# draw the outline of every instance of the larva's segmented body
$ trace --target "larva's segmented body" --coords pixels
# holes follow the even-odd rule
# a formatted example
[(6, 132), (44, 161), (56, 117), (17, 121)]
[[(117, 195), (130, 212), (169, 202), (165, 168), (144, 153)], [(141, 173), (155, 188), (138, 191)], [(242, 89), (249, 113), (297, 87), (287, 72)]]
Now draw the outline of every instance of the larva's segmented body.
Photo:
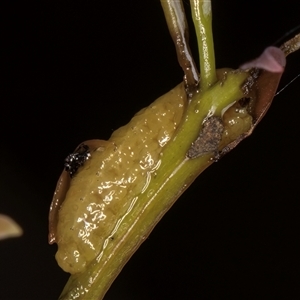
[[(70, 185), (62, 205), (53, 205), (55, 209), (50, 211), (50, 233), (58, 246), (56, 257), (59, 264), (66, 272), (75, 273), (82, 272), (88, 263), (96, 257), (102, 249), (104, 241), (109, 237), (113, 238), (113, 231), (118, 221), (122, 219), (136, 195), (144, 191), (151, 178), (151, 173), (157, 168), (160, 152), (172, 137), (181, 120), (187, 104), (186, 93), (182, 83), (168, 93), (159, 98), (148, 107), (137, 113), (129, 123), (115, 131), (108, 141), (99, 141), (95, 151), (91, 152), (91, 156), (71, 179)], [(57, 213), (55, 210), (59, 209), (57, 225), (51, 223), (51, 219), (55, 224), (55, 219), (51, 215)]]

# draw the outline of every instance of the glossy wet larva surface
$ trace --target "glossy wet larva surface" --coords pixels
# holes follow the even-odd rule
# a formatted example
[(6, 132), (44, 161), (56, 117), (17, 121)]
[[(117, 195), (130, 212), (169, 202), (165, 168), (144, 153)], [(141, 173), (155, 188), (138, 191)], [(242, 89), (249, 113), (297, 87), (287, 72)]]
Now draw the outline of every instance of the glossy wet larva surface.
[(104, 241), (109, 237), (113, 238), (113, 230), (120, 221), (137, 195), (145, 190), (151, 179), (151, 174), (158, 166), (160, 152), (172, 137), (181, 119), (186, 106), (186, 97), (182, 83), (171, 91), (158, 99), (149, 106), (136, 114), (128, 124), (116, 130), (108, 141), (101, 141), (99, 148), (93, 152), (91, 156), (72, 178), (68, 192), (59, 212), (56, 239), (58, 246), (56, 257), (59, 264), (66, 272), (75, 273), (83, 271), (88, 263), (101, 251)]

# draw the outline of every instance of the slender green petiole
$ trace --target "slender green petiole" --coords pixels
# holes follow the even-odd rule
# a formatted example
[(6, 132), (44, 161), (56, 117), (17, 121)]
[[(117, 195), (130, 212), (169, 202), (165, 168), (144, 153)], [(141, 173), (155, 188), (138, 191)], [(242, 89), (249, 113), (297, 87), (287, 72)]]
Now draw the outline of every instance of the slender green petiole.
[(200, 88), (204, 91), (206, 90), (217, 81), (214, 52), (213, 38), (211, 22), (212, 22), (211, 1), (209, 0), (190, 0), (191, 7), (193, 20), (196, 32), (198, 44), (198, 48), (200, 60), (200, 65), (201, 81)]

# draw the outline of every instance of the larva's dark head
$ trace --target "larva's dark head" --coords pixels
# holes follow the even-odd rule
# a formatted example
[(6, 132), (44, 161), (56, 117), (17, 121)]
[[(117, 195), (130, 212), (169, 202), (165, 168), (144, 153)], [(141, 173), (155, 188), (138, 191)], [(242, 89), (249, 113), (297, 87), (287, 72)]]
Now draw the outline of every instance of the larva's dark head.
[(56, 231), (58, 220), (58, 214), (61, 206), (64, 201), (70, 185), (72, 178), (76, 173), (81, 166), (83, 166), (86, 161), (92, 157), (92, 153), (99, 148), (103, 146), (103, 144), (108, 142), (101, 140), (90, 140), (82, 143), (77, 147), (73, 153), (69, 155), (65, 160), (64, 169), (58, 180), (53, 197), (50, 208), (49, 217), (49, 231), (48, 240), (50, 244), (57, 243)]
[(72, 154), (69, 154), (65, 160), (65, 162), (64, 166), (66, 171), (70, 174), (70, 177), (73, 177), (77, 171), (79, 167), (81, 167), (85, 162), (87, 160), (91, 157), (90, 149), (88, 145), (84, 143), (81, 143), (75, 150)]

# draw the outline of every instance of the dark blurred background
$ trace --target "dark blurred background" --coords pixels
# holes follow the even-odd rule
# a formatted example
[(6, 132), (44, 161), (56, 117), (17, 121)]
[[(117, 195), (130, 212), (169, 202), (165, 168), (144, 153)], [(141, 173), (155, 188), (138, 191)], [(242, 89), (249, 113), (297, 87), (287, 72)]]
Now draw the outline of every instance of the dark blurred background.
[[(55, 259), (56, 246), (47, 244), (49, 206), (57, 180), (63, 167), (64, 158), (82, 141), (95, 138), (108, 139), (112, 132), (129, 121), (133, 114), (179, 83), (183, 74), (177, 62), (175, 50), (170, 38), (159, 1), (80, 1), (76, 0), (30, 2), (12, 3), (2, 9), (2, 54), (1, 123), (0, 212), (12, 216), (25, 230), (22, 238), (0, 241), (0, 299), (57, 299), (68, 277), (57, 265)], [(298, 156), (300, 81), (298, 80), (276, 96), (270, 110), (252, 136), (202, 174), (169, 211), (125, 267), (106, 295), (105, 300), (206, 299), (300, 299), (299, 230), (299, 160)], [(217, 67), (237, 67), (242, 63), (259, 55), (265, 47), (272, 44), (284, 34), (300, 23), (299, 2), (293, 0), (279, 1), (215, 1), (213, 3), (213, 24)], [(280, 87), (284, 86), (300, 72), (300, 53), (290, 55)], [(197, 58), (196, 40), (190, 23), (192, 51)], [(185, 8), (189, 16), (189, 2), (185, 0)]]

